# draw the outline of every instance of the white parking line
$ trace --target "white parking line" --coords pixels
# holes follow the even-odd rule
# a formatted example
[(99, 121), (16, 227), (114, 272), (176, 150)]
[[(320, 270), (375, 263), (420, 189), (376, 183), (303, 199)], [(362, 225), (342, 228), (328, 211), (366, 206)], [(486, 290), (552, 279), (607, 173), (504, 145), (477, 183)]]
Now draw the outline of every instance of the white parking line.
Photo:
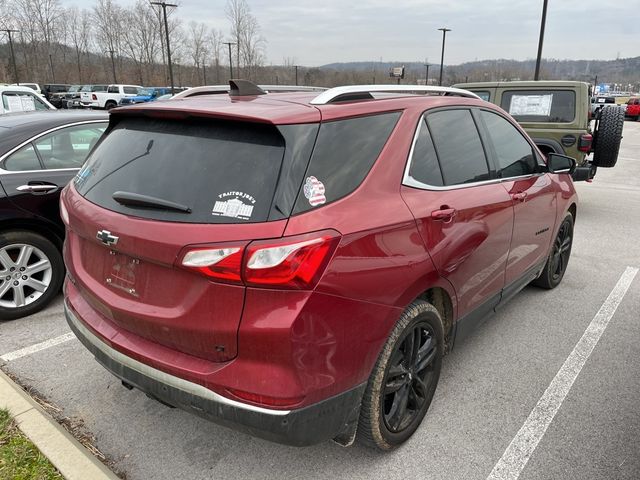
[(487, 478), (487, 480), (514, 480), (518, 478), (559, 409), (570, 390), (575, 380), (588, 359), (621, 302), (633, 280), (638, 272), (638, 268), (627, 267), (617, 283), (558, 372), (540, 399)]
[(0, 359), (5, 362), (9, 362), (34, 353), (68, 341), (77, 337), (71, 332), (66, 334), (53, 338), (37, 344), (14, 351), (1, 356)]

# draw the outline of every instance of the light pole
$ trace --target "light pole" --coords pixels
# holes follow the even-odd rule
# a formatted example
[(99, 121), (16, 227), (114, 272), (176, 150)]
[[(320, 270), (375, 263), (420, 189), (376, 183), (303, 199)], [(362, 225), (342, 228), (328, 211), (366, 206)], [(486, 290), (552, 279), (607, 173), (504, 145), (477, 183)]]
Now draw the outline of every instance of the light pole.
[(204, 56), (202, 60), (203, 74), (203, 84), (206, 85), (207, 85), (206, 68), (205, 60)]
[(445, 41), (446, 33), (452, 30), (444, 27), (443, 28), (439, 28), (438, 30), (443, 32), (442, 48), (441, 57), (440, 69), (439, 78), (439, 86), (442, 86), (443, 70), (444, 55), (445, 47)]
[(541, 61), (542, 52), (544, 36), (546, 20), (547, 6), (548, 0), (543, 0), (543, 9), (541, 23), (539, 40), (537, 56), (534, 78), (534, 80), (539, 80), (540, 67)]
[(428, 85), (429, 71), (430, 64), (426, 63), (423, 65), (426, 67), (425, 82), (425, 86)]
[(153, 1), (149, 4), (161, 6), (163, 11), (165, 31), (166, 38), (167, 56), (168, 65), (171, 87), (171, 93), (174, 93), (174, 82), (172, 65), (171, 58), (171, 54), (169, 38), (168, 24), (166, 10), (167, 7), (173, 7), (175, 8), (179, 5), (173, 4), (169, 4), (165, 2), (155, 2)]
[(114, 50), (108, 50), (104, 52), (107, 53), (109, 53), (111, 58), (112, 68), (113, 80), (114, 84), (117, 83), (115, 66), (114, 57)]
[(294, 65), (295, 73), (295, 84), (297, 87), (298, 83), (298, 70), (299, 66), (298, 65)]
[(11, 29), (2, 29), (1, 31), (6, 32), (8, 35), (9, 42), (12, 59), (12, 61), (14, 72), (15, 83), (19, 85), (19, 80), (17, 67), (15, 57), (11, 33), (15, 33), (19, 32), (19, 30)]
[(229, 53), (230, 71), (230, 79), (233, 79), (233, 75), (232, 56), (232, 48), (231, 50), (232, 45), (236, 45), (236, 43), (234, 42), (224, 42), (222, 43), (228, 46)]

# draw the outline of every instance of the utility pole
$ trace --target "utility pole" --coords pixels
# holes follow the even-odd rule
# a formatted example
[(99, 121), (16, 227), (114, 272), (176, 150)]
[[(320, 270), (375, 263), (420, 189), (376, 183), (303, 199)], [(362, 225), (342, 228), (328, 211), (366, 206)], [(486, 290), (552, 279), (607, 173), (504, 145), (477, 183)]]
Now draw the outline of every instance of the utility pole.
[(222, 43), (228, 46), (229, 53), (230, 71), (230, 79), (233, 79), (233, 75), (232, 56), (232, 48), (231, 50), (232, 45), (236, 45), (236, 43), (234, 42), (224, 42)]
[(166, 8), (169, 7), (177, 8), (179, 6), (175, 4), (169, 4), (165, 2), (155, 2), (153, 1), (149, 4), (161, 6), (163, 11), (165, 31), (166, 42), (167, 52), (167, 59), (170, 79), (171, 87), (171, 93), (174, 93), (174, 81), (172, 65), (171, 58), (171, 52), (169, 38), (169, 34), (167, 17)]
[(443, 32), (442, 48), (441, 57), (440, 69), (439, 78), (439, 86), (442, 86), (443, 70), (444, 55), (445, 47), (445, 41), (446, 33), (450, 31), (451, 31), (451, 29), (445, 28), (439, 28), (438, 30)]
[(14, 71), (14, 75), (15, 83), (19, 85), (19, 80), (17, 67), (15, 57), (12, 38), (11, 34), (19, 32), (19, 30), (11, 29), (2, 29), (1, 31), (7, 33), (9, 41), (12, 60), (13, 67)]
[(202, 60), (203, 76), (203, 85), (207, 85), (206, 68), (205, 59), (204, 56)]
[(544, 35), (545, 29), (547, 8), (548, 0), (543, 0), (543, 8), (539, 40), (537, 56), (534, 78), (534, 80), (539, 80), (540, 67), (542, 54)]
[(113, 80), (114, 84), (117, 83), (115, 66), (114, 57), (115, 50), (108, 50), (104, 53), (109, 53), (111, 58), (112, 68)]
[(52, 83), (55, 83), (55, 76), (53, 63), (52, 58), (52, 54), (49, 54), (49, 58), (51, 71), (52, 79)]
[(428, 85), (429, 71), (430, 64), (426, 63), (424, 65), (426, 68), (425, 82), (425, 86)]
[(298, 86), (298, 70), (299, 66), (298, 65), (294, 65), (295, 73), (295, 85)]

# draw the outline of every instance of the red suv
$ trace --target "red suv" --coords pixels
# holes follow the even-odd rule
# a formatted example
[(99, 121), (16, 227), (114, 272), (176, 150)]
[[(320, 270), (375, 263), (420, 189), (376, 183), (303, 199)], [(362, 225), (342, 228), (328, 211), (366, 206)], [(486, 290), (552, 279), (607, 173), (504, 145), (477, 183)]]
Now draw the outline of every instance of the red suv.
[(630, 98), (626, 105), (625, 117), (626, 116), (637, 121), (640, 119), (640, 97), (636, 98)]
[(530, 282), (553, 289), (564, 275), (570, 253), (577, 200), (570, 174), (575, 161), (553, 153), (547, 162), (523, 130), (503, 110), (463, 90), (414, 86), (339, 87), (322, 93), (268, 93), (238, 81), (229, 92), (112, 110), (108, 131), (60, 200), (67, 231), (64, 253), (68, 274), (65, 284), (65, 312), (71, 328), (96, 359), (130, 388), (135, 387), (162, 402), (270, 440), (300, 446), (332, 438), (347, 445), (357, 437), (370, 446), (388, 450), (408, 439), (422, 421), (437, 386), (443, 355), (473, 327)]

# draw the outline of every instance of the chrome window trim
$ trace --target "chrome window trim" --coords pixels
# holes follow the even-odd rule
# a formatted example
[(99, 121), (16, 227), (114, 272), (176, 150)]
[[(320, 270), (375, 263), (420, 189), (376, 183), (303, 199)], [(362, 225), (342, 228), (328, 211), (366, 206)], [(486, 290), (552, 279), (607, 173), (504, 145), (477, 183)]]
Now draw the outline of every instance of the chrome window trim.
[(96, 120), (80, 121), (52, 128), (33, 137), (25, 141), (12, 149), (2, 156), (0, 158), (0, 174), (12, 174), (28, 172), (45, 172), (73, 170), (77, 170), (82, 167), (75, 168), (73, 167), (62, 169), (46, 169), (9, 171), (3, 168), (5, 160), (14, 153), (30, 143), (44, 136), (59, 130), (70, 127), (98, 123), (106, 123), (108, 126), (108, 119)]
[(67, 300), (64, 300), (64, 310), (67, 319), (84, 337), (90, 343), (112, 360), (154, 380), (165, 384), (194, 396), (241, 409), (274, 416), (287, 416), (292, 410), (277, 410), (260, 407), (227, 398), (203, 386), (159, 370), (125, 355), (107, 344), (89, 330), (76, 316), (69, 305)]
[(546, 172), (542, 172), (512, 177), (498, 178), (482, 181), (454, 185), (440, 186), (435, 186), (424, 183), (412, 177), (409, 172), (413, 161), (414, 150), (421, 130), (426, 124), (426, 114), (423, 113), (420, 117), (420, 120), (414, 136), (405, 169), (402, 185), (423, 190), (438, 191), (446, 191), (472, 187), (482, 185), (487, 185), (501, 183), (509, 181), (519, 180), (543, 175)]

